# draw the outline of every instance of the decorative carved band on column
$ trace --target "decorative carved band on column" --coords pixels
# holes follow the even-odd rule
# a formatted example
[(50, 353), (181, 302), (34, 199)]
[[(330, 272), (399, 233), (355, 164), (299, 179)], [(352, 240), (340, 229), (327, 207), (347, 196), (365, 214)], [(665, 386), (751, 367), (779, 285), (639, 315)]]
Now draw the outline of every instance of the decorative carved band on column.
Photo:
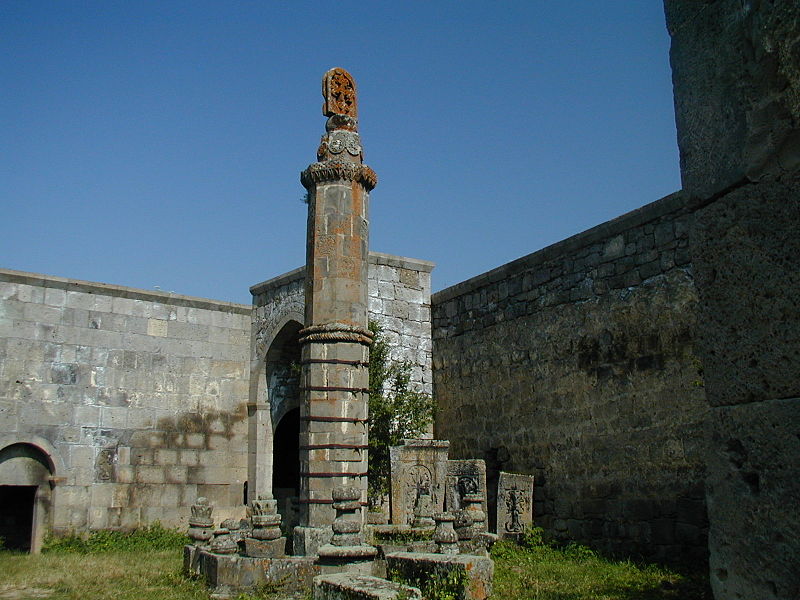
[(357, 343), (369, 346), (371, 345), (374, 337), (373, 333), (367, 329), (361, 327), (340, 323), (329, 323), (321, 325), (313, 325), (304, 329), (299, 332), (299, 344), (312, 343), (346, 342)]
[(340, 181), (353, 181), (362, 184), (367, 191), (371, 191), (377, 184), (377, 174), (369, 167), (365, 165), (352, 163), (336, 163), (328, 161), (312, 164), (300, 174), (301, 184), (308, 190), (312, 190), (316, 184)]

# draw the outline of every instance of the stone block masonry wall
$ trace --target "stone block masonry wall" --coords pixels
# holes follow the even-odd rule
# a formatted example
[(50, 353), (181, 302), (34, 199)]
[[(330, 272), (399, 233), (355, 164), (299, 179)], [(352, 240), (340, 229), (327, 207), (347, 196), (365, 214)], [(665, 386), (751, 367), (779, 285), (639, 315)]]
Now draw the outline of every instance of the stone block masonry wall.
[(707, 484), (709, 519), (710, 580), (716, 600), (749, 598), (790, 600), (800, 597), (800, 510), (800, 305), (800, 61), (800, 5), (796, 2), (761, 2), (665, 0), (667, 25), (672, 41), (670, 53), (683, 187), (698, 205), (690, 243), (699, 301), (697, 345), (705, 370), (707, 399), (711, 408)]
[(408, 361), (412, 364), (411, 382), (419, 391), (432, 394), (432, 372), (431, 311), (430, 307), (431, 289), (431, 274), (433, 263), (371, 252), (369, 275), (369, 318), (380, 324), (391, 348), (391, 360)]
[(694, 348), (697, 303), (688, 251), (691, 212), (678, 193), (432, 296), (434, 349), (434, 390), (439, 408), (435, 437), (451, 441), (451, 458), (485, 458), (490, 491), (500, 470), (535, 475), (534, 520), (554, 537), (577, 540), (616, 554), (666, 560), (705, 560), (707, 528), (703, 486), (703, 438), (708, 412)]
[[(368, 267), (369, 319), (376, 321), (381, 325), (391, 345), (391, 359), (396, 360), (406, 360), (412, 363), (412, 383), (418, 391), (432, 392), (431, 340), (431, 315), (430, 311), (431, 275), (434, 266), (431, 262), (371, 252)], [(261, 327), (269, 338), (270, 331), (274, 334), (288, 314), (303, 314), (303, 287), (304, 267), (252, 287), (256, 333)], [(265, 338), (264, 348), (268, 348), (270, 340)]]
[(246, 476), (246, 405), (248, 393), (251, 307), (13, 271), (0, 270), (0, 449), (14, 443), (31, 443), (56, 454), (54, 501), (49, 518), (56, 531), (108, 528), (131, 528), (157, 520), (168, 526), (185, 526), (191, 505), (198, 496), (207, 496), (216, 507), (214, 517), (241, 516), (242, 489)]

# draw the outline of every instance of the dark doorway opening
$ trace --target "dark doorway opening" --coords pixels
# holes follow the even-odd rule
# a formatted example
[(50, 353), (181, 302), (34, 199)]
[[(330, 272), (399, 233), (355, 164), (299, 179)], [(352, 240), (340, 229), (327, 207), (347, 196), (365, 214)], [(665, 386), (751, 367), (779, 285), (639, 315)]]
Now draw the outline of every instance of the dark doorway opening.
[(29, 552), (31, 549), (34, 509), (37, 486), (6, 486), (0, 485), (0, 538), (2, 538), (3, 546), (7, 549)]
[(273, 495), (278, 500), (279, 512), (283, 515), (282, 528), (286, 534), (290, 533), (295, 525), (299, 524), (300, 461), (299, 452), (300, 412), (298, 407), (287, 412), (277, 425), (273, 440)]
[(291, 410), (282, 418), (275, 431), (273, 450), (273, 488), (288, 488), (293, 490), (293, 495), (299, 495), (300, 479), (299, 468), (300, 464), (299, 457), (300, 408), (296, 408)]

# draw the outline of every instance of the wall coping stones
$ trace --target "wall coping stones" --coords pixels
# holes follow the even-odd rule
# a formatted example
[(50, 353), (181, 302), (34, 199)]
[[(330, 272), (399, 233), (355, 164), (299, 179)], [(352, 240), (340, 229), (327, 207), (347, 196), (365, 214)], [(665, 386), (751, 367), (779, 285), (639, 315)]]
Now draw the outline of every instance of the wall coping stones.
[[(397, 267), (405, 269), (429, 273), (435, 268), (435, 263), (429, 261), (376, 252), (370, 251), (368, 259), (369, 264), (373, 264)], [(255, 296), (270, 290), (275, 289), (304, 278), (305, 276), (305, 266), (301, 266), (288, 272), (256, 284), (250, 287), (251, 294)]]
[(674, 193), (556, 243), (447, 288), (433, 294), (431, 300), (432, 304), (440, 304), (474, 291), (486, 285), (506, 279), (515, 274), (558, 257), (575, 251), (597, 242), (606, 240), (623, 232), (681, 209), (691, 209), (690, 199), (682, 190)]
[(68, 291), (76, 291), (139, 300), (151, 301), (168, 305), (221, 311), (249, 315), (252, 311), (251, 305), (228, 302), (181, 295), (168, 292), (141, 289), (113, 284), (86, 281), (42, 274), (4, 269), (0, 269), (0, 281), (37, 286), (53, 289), (60, 289)]
[(376, 252), (370, 252), (369, 257), (369, 262), (376, 264), (396, 267), (424, 272), (431, 272), (435, 267), (435, 263), (430, 261)]

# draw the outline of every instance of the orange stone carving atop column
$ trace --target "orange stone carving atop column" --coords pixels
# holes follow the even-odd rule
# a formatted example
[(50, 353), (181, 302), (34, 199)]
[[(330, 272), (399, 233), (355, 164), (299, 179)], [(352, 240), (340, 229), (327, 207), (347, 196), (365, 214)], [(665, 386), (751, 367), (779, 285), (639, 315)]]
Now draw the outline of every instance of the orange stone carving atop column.
[(336, 115), (342, 115), (357, 119), (357, 95), (355, 82), (351, 75), (345, 70), (337, 67), (330, 70), (325, 74), (322, 81), (324, 102), (323, 107), (323, 115), (329, 117)]

